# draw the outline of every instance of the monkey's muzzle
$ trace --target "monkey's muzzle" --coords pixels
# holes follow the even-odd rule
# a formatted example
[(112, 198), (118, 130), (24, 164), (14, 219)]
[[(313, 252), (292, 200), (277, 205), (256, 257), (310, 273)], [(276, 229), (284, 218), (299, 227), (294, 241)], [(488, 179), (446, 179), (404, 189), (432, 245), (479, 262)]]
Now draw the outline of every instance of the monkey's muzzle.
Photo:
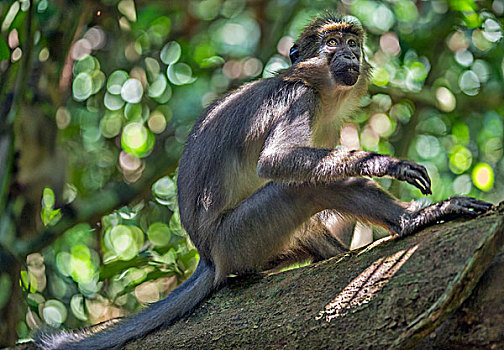
[(353, 86), (357, 81), (359, 77), (360, 73), (360, 65), (358, 60), (354, 57), (350, 57), (346, 54), (341, 55), (335, 55), (331, 61), (330, 68), (332, 74), (335, 80), (343, 85), (349, 86)]

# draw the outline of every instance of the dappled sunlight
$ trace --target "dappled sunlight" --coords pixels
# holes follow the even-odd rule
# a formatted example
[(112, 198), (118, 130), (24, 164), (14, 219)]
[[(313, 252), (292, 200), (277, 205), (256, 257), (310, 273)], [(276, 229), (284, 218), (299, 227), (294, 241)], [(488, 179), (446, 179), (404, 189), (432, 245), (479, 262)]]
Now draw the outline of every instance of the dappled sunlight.
[(325, 306), (324, 310), (320, 311), (316, 318), (318, 320), (323, 319), (329, 323), (335, 318), (342, 317), (359, 307), (368, 303), (387, 285), (390, 280), (407, 261), (417, 249), (418, 245), (415, 246), (407, 250), (402, 250), (390, 256), (381, 258), (377, 260), (345, 287), (338, 296)]

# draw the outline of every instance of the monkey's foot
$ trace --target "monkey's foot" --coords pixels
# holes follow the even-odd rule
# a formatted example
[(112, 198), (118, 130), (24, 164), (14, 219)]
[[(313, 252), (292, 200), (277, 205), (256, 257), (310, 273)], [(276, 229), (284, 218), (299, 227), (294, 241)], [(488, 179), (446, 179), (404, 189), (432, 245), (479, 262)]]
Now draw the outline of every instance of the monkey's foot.
[(407, 213), (402, 216), (401, 221), (401, 231), (400, 235), (403, 236), (410, 234), (441, 221), (447, 221), (462, 217), (475, 217), (486, 212), (492, 208), (492, 204), (470, 197), (453, 197), (432, 205), (413, 213)]

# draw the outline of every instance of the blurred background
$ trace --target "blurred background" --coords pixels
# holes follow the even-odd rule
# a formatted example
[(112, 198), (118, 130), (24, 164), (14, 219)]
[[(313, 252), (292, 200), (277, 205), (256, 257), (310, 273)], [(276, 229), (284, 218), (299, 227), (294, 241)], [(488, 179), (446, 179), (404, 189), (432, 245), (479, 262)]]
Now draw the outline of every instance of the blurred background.
[[(362, 110), (341, 130), (341, 144), (350, 148), (370, 150), (414, 160), (426, 166), (433, 181), (433, 194), (426, 199), (433, 202), (455, 195), (469, 195), (496, 203), (504, 198), (503, 124), (504, 120), (504, 47), (502, 37), (504, 0), (437, 0), (433, 1), (311, 0), (173, 0), (169, 1), (125, 0), (15, 0), (0, 3), (0, 347), (30, 337), (30, 332), (46, 322), (50, 326), (75, 328), (126, 315), (165, 296), (193, 272), (199, 257), (181, 228), (177, 212), (175, 178), (178, 159), (191, 126), (204, 107), (224, 93), (246, 81), (269, 77), (289, 66), (288, 52), (295, 38), (312, 17), (329, 9), (358, 16), (369, 33), (365, 52), (374, 69), (369, 94), (361, 100)], [(382, 178), (379, 183), (402, 200), (420, 199), (421, 193), (412, 186)]]

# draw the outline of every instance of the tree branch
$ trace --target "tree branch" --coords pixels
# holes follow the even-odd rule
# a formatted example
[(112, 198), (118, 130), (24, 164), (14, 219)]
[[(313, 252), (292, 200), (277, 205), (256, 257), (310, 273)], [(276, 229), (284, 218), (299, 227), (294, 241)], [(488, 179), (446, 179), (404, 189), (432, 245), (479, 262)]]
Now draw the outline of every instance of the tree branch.
[[(386, 238), (362, 250), (338, 256), (327, 261), (282, 273), (244, 278), (231, 278), (227, 287), (217, 292), (193, 312), (167, 329), (163, 329), (126, 345), (123, 349), (155, 349), (182, 348), (186, 349), (259, 348), (275, 349), (292, 348), (318, 349), (323, 348), (344, 349), (367, 348), (411, 348), (418, 344), (423, 349), (447, 348), (454, 337), (470, 341), (470, 348), (504, 348), (503, 316), (504, 302), (502, 275), (497, 271), (504, 271), (504, 255), (501, 250), (504, 237), (504, 202), (492, 212), (471, 221), (457, 221), (435, 226), (403, 239)], [(489, 336), (483, 338), (480, 333), (482, 325)], [(481, 277), (490, 265), (494, 266), (490, 272)], [(433, 331), (440, 326), (444, 331)], [(22, 349), (33, 349), (31, 344)]]
[(502, 217), (489, 227), (491, 233), (482, 240), (472, 256), (467, 261), (463, 268), (450, 283), (445, 292), (431, 307), (415, 319), (392, 345), (393, 348), (402, 349), (411, 349), (435, 329), (458, 308), (470, 295), (479, 280), (490, 265), (497, 254), (501, 249), (504, 242), (504, 218)]

